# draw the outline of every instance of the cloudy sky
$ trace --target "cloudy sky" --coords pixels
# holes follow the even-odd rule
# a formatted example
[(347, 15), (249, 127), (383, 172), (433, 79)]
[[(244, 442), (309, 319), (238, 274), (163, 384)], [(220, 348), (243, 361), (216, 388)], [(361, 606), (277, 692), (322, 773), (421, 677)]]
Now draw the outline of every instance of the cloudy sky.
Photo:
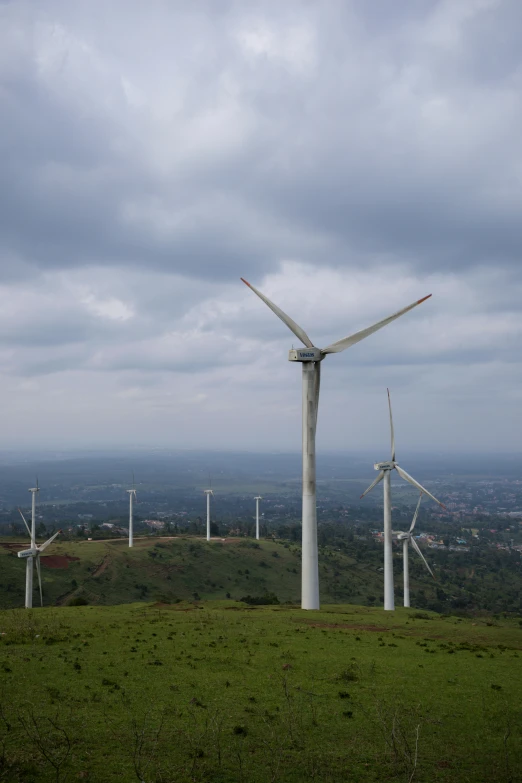
[(518, 0), (261, 0), (255, 3), (242, 0), (0, 0), (0, 397), (3, 446), (147, 446), (298, 450), (300, 446), (300, 367), (286, 361), (295, 337), (238, 279), (244, 275), (301, 324), (320, 347), (364, 327), (431, 292), (433, 298), (366, 341), (324, 361), (317, 445), (324, 450), (376, 448), (376, 458), (387, 456), (386, 385), (392, 389), (399, 450), (506, 451), (520, 449), (522, 405), (522, 52), (520, 48), (522, 6)]

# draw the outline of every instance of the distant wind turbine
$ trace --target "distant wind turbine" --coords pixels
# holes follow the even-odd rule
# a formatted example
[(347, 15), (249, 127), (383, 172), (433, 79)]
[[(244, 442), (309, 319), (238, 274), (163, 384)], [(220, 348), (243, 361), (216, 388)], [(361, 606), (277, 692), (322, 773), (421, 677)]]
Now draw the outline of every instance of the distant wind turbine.
[(134, 472), (133, 475), (133, 489), (126, 490), (129, 494), (129, 547), (133, 547), (133, 501), (137, 498), (135, 485)]
[(363, 498), (384, 478), (384, 610), (395, 610), (393, 571), (392, 538), (391, 513), (391, 471), (395, 469), (400, 476), (444, 508), (446, 507), (418, 482), (398, 465), (395, 459), (395, 440), (390, 395), (387, 389), (391, 438), (391, 461), (375, 463), (373, 468), (379, 472), (377, 477), (360, 497)]
[(261, 496), (257, 496), (254, 498), (256, 502), (256, 540), (259, 540), (260, 537), (259, 532), (259, 502), (262, 498)]
[(410, 607), (409, 571), (408, 552), (408, 544), (410, 543), (415, 550), (420, 556), (432, 577), (435, 578), (433, 573), (424, 556), (413, 535), (413, 530), (415, 526), (423, 494), (421, 491), (412, 522), (408, 532), (395, 531), (397, 536), (397, 540), (402, 541), (403, 547), (403, 572), (404, 594), (404, 607)]
[(213, 495), (213, 491), (210, 487), (210, 489), (204, 490), (204, 494), (206, 494), (207, 498), (207, 511), (206, 534), (206, 538), (209, 542), (211, 537), (210, 534), (210, 496)]
[(26, 583), (25, 608), (32, 608), (33, 588), (33, 566), (36, 562), (36, 567), (39, 585), (41, 604), (43, 607), (43, 599), (40, 564), (40, 555), (54, 540), (62, 531), (60, 530), (44, 543), (38, 546), (36, 543), (36, 517), (35, 513), (36, 503), (36, 495), (39, 491), (38, 478), (35, 487), (28, 490), (32, 493), (31, 514), (31, 526), (30, 528), (21, 510), (18, 509), (26, 528), (30, 538), (30, 549), (24, 550), (18, 552), (18, 558), (26, 558)]
[(320, 368), (322, 360), (329, 354), (341, 352), (359, 342), (414, 308), (429, 298), (431, 294), (417, 301), (388, 317), (366, 328), (336, 342), (322, 349), (315, 347), (304, 330), (277, 306), (247, 281), (241, 279), (285, 324), (304, 345), (305, 349), (292, 349), (289, 353), (289, 361), (302, 362), (302, 398), (303, 402), (302, 421), (302, 450), (303, 470), (302, 493), (302, 590), (301, 605), (303, 609), (311, 610), (320, 609), (317, 529), (315, 443), (320, 385)]

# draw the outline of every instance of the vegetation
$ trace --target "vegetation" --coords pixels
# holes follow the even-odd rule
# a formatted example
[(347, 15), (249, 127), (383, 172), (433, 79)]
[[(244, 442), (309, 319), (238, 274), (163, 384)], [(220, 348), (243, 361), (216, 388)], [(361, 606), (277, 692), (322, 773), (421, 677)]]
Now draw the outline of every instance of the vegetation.
[[(126, 540), (102, 541), (71, 540), (54, 543), (42, 559), (45, 604), (63, 605), (77, 600), (98, 605), (157, 600), (218, 599), (251, 597), (259, 598), (273, 593), (280, 602), (298, 602), (300, 594), (301, 548), (298, 542), (284, 539), (255, 541), (251, 539), (237, 538), (207, 542), (198, 537), (180, 536), (172, 538), (137, 538), (133, 549), (128, 548)], [(473, 545), (467, 553), (430, 550), (428, 556), (437, 576), (437, 582), (431, 578), (415, 553), (410, 556), (412, 605), (420, 609), (474, 613), (482, 611), (518, 613), (522, 612), (522, 583), (520, 579), (520, 556), (518, 552), (505, 552)], [(334, 525), (320, 529), (320, 580), (322, 601), (330, 603), (345, 602), (376, 606), (382, 603), (382, 545), (368, 537), (342, 536)], [(24, 605), (25, 565), (5, 540), (6, 548), (0, 546), (0, 607), (12, 608)], [(400, 550), (395, 549), (396, 598), (400, 605), (402, 591), (402, 560)]]
[(0, 671), (0, 779), (15, 783), (76, 780), (168, 782), (211, 781), (383, 781), (518, 781), (522, 769), (520, 656), (522, 629), (515, 620), (468, 620), (409, 609), (390, 614), (377, 609), (349, 606), (331, 606), (312, 613), (284, 606), (256, 607), (218, 601), (209, 603), (136, 604), (114, 607), (72, 607), (0, 612)]

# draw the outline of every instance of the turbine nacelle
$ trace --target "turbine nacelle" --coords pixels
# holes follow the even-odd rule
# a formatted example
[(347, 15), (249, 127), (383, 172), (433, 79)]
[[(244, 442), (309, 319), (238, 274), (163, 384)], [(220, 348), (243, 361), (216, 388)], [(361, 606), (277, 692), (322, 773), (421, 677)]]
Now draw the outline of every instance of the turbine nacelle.
[(321, 349), (313, 347), (301, 349), (291, 349), (289, 352), (289, 361), (296, 362), (316, 362), (324, 360), (324, 355)]
[(396, 463), (393, 461), (386, 461), (384, 462), (374, 463), (374, 469), (377, 471), (390, 470), (390, 471), (394, 469)]
[(16, 555), (20, 558), (25, 558), (32, 557), (36, 556), (39, 552), (39, 550), (35, 548), (36, 549), (31, 549), (19, 551)]

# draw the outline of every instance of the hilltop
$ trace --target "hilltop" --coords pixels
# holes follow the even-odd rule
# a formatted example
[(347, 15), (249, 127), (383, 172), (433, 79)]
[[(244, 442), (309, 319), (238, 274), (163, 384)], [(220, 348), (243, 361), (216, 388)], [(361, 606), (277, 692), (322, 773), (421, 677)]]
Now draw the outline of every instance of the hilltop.
[[(130, 550), (126, 540), (63, 542), (54, 544), (47, 555), (41, 557), (45, 604), (63, 605), (76, 598), (83, 598), (90, 604), (116, 604), (150, 600), (167, 601), (194, 599), (238, 599), (247, 595), (259, 596), (268, 593), (275, 593), (281, 602), (299, 602), (300, 590), (301, 551), (298, 544), (241, 538), (214, 539), (209, 543), (201, 538), (180, 536), (162, 538), (156, 537), (135, 539), (135, 546)], [(379, 596), (382, 579), (377, 566), (358, 562), (353, 556), (325, 547), (322, 552), (321, 571), (323, 600), (331, 602), (346, 601), (365, 603), (370, 595)], [(25, 564), (15, 555), (17, 546), (5, 541), (0, 548), (0, 605), (5, 608), (23, 605)]]
[[(202, 599), (240, 599), (245, 596), (261, 596), (267, 593), (275, 594), (280, 602), (300, 603), (301, 548), (299, 542), (282, 539), (216, 538), (209, 543), (200, 536), (179, 535), (174, 537), (149, 536), (136, 538), (134, 548), (130, 550), (124, 538), (97, 541), (57, 539), (42, 558), (42, 573), (45, 605), (65, 605), (75, 599), (98, 605), (108, 605), (141, 601), (168, 601)], [(522, 596), (518, 552), (511, 556), (484, 548), (475, 548), (468, 554), (429, 550), (429, 559), (437, 577), (437, 582), (430, 576), (417, 556), (410, 557), (412, 607), (438, 611), (499, 612), (520, 613)], [(339, 537), (320, 547), (319, 567), (322, 602), (377, 606), (382, 603), (382, 547), (370, 541), (348, 540)], [(24, 604), (25, 565), (16, 555), (16, 549), (27, 547), (25, 543), (14, 544), (13, 539), (4, 539), (0, 544), (0, 608), (18, 608)], [(402, 604), (402, 555), (397, 547), (394, 556), (396, 604)], [(38, 600), (35, 588), (34, 606)]]

